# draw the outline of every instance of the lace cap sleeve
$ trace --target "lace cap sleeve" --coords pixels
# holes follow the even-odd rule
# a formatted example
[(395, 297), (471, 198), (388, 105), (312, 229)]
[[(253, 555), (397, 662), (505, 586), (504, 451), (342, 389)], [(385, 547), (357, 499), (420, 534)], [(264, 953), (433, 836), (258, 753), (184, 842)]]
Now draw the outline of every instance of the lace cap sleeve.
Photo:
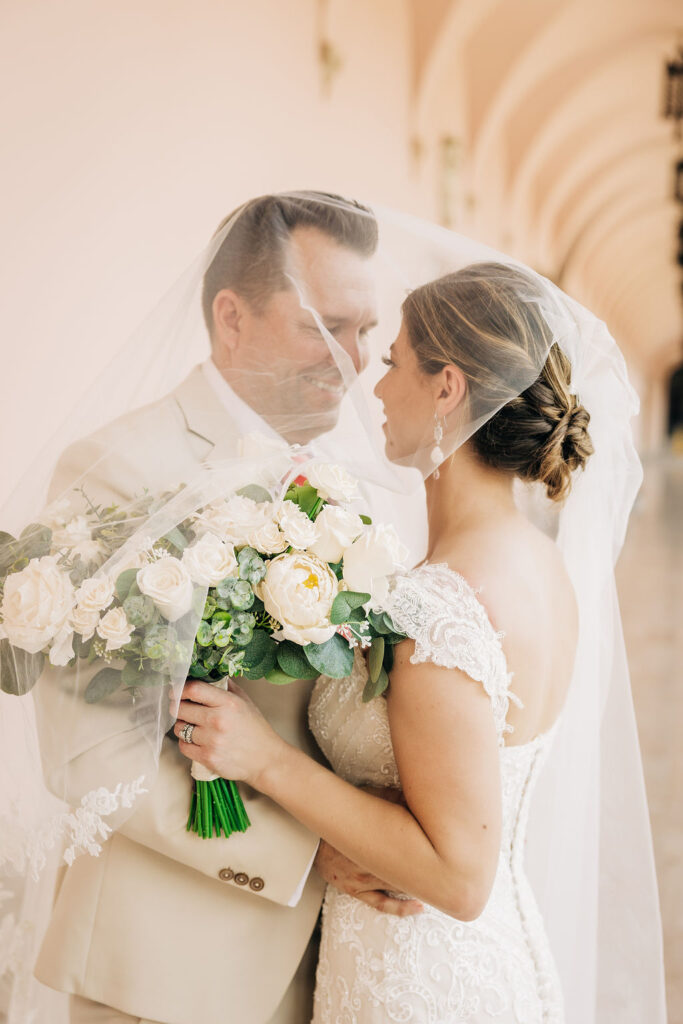
[(415, 651), (410, 660), (415, 664), (427, 661), (448, 668), (457, 668), (481, 683), (491, 700), (500, 744), (504, 733), (513, 729), (505, 723), (510, 700), (520, 703), (509, 690), (510, 678), (500, 640), (504, 634), (495, 631), (475, 591), (462, 576), (444, 564), (427, 564), (395, 578), (384, 602), (384, 610), (390, 614), (397, 628), (415, 641)]

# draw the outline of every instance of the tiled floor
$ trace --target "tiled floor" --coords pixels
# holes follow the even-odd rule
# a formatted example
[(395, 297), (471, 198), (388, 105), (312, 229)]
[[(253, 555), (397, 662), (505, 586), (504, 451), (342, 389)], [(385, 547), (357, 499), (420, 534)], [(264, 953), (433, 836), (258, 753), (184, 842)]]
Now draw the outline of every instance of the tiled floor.
[(669, 456), (646, 465), (645, 481), (636, 506), (617, 571), (617, 575), (654, 838), (664, 932), (669, 1024), (683, 1024), (683, 457)]

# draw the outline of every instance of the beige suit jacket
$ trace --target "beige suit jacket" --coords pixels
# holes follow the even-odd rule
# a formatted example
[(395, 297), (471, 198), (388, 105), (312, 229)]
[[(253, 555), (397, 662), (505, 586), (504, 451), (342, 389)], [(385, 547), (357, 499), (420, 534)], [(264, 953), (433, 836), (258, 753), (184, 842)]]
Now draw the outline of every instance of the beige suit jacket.
[[(113, 1006), (132, 1015), (173, 1024), (262, 1024), (272, 1015), (293, 976), (315, 925), (324, 889), (324, 882), (311, 871), (296, 906), (289, 906), (308, 871), (318, 839), (265, 796), (241, 786), (252, 825), (245, 834), (207, 841), (185, 831), (191, 788), (188, 760), (180, 755), (174, 738), (164, 738), (158, 774), (148, 795), (138, 798), (133, 811), (105, 844), (99, 858), (83, 854), (64, 873), (35, 971), (39, 980), (53, 988)], [(53, 496), (62, 493), (88, 468), (88, 495), (95, 501), (125, 500), (148, 488), (154, 492), (191, 478), (201, 461), (234, 455), (238, 431), (197, 367), (177, 390), (159, 402), (129, 414), (67, 450), (58, 464), (52, 487)], [(70, 673), (48, 669), (35, 688), (38, 727), (45, 740), (45, 774), (52, 792), (77, 800), (88, 788), (88, 778), (130, 779), (126, 749), (126, 710), (114, 703), (96, 719), (90, 714), (87, 731), (77, 723), (55, 731)], [(306, 707), (312, 684), (301, 681), (284, 688), (246, 680), (242, 683), (280, 734), (315, 757), (316, 751), (306, 725)], [(61, 738), (51, 749), (49, 736)]]

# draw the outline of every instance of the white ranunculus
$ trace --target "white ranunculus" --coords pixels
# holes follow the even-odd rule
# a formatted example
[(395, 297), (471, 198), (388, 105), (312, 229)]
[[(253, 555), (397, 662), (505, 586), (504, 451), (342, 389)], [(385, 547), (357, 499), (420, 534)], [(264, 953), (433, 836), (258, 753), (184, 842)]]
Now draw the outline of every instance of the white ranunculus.
[(367, 528), (363, 534), (348, 548), (344, 551), (343, 578), (351, 591), (371, 593), (370, 605), (374, 607), (381, 603), (386, 597), (388, 592), (388, 577), (402, 567), (409, 554), (408, 549), (401, 542), (393, 525), (377, 524)]
[(73, 647), (73, 641), (74, 633), (68, 624), (61, 629), (52, 642), (49, 653), (49, 662), (54, 666), (62, 667), (67, 665), (75, 655)]
[(262, 554), (276, 554), (285, 550), (288, 546), (288, 542), (286, 538), (275, 521), (270, 521), (261, 525), (249, 534), (247, 540), (248, 544)]
[(152, 599), (163, 616), (170, 622), (176, 621), (190, 609), (192, 603), (193, 589), (192, 581), (188, 569), (177, 559), (169, 555), (163, 557), (139, 570), (137, 574), (137, 584), (141, 592)]
[(206, 586), (216, 586), (227, 577), (237, 575), (238, 564), (232, 544), (226, 544), (213, 533), (207, 533), (183, 551), (182, 562), (195, 583)]
[(338, 580), (326, 564), (315, 556), (301, 552), (293, 552), (277, 556), (268, 563), (266, 576), (256, 590), (264, 604), (266, 611), (283, 625), (279, 637), (302, 645), (313, 643), (320, 644), (330, 639), (337, 628), (329, 622), (330, 609), (339, 589)]
[(60, 569), (54, 556), (45, 556), (33, 560), (20, 572), (10, 574), (6, 579), (0, 613), (7, 638), (11, 644), (30, 653), (38, 653), (56, 636), (65, 624), (74, 604), (74, 588), (67, 574)]
[(263, 507), (271, 503), (257, 503), (253, 499), (240, 495), (233, 495), (230, 499), (211, 505), (195, 518), (193, 524), (194, 528), (199, 535), (208, 532), (212, 532), (225, 541), (237, 546), (245, 545), (250, 533), (271, 518)]
[(280, 503), (276, 513), (276, 519), (289, 545), (299, 550), (305, 550), (315, 543), (319, 535), (317, 527), (295, 502), (287, 500)]
[(306, 467), (306, 475), (309, 482), (318, 492), (321, 497), (328, 500), (341, 501), (349, 501), (357, 494), (358, 486), (358, 481), (354, 478), (341, 466), (329, 463), (313, 463)]
[(98, 635), (106, 641), (106, 650), (111, 651), (119, 649), (128, 643), (134, 631), (135, 627), (128, 622), (125, 612), (121, 606), (109, 610), (101, 619), (97, 628)]
[(70, 616), (70, 623), (74, 631), (80, 635), (85, 641), (92, 637), (96, 629), (100, 619), (100, 614), (99, 610), (88, 609), (78, 604)]
[(317, 517), (315, 524), (319, 532), (319, 538), (307, 549), (327, 562), (337, 563), (341, 560), (344, 552), (363, 531), (364, 525), (360, 517), (356, 514), (340, 507), (327, 504), (322, 510)]
[(85, 579), (76, 592), (75, 596), (78, 608), (82, 609), (83, 613), (88, 612), (101, 612), (110, 605), (114, 597), (115, 590), (114, 581), (106, 575)]

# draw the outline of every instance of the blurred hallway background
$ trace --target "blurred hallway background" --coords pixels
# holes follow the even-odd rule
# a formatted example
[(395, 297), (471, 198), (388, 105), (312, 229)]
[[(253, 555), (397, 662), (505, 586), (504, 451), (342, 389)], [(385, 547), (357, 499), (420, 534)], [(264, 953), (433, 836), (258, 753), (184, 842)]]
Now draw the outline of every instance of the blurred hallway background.
[(651, 808), (666, 934), (671, 1023), (683, 1024), (683, 827), (675, 798), (683, 789), (682, 555), (683, 535), (683, 348), (681, 269), (683, 262), (683, 150), (681, 142), (683, 6), (679, 0), (295, 0), (119, 0), (115, 5), (101, 0), (5, 0), (0, 9), (0, 134), (5, 142), (0, 199), (3, 373), (0, 377), (0, 441), (5, 447), (0, 502), (42, 445), (43, 423), (55, 423), (137, 326), (156, 298), (180, 274), (229, 210), (261, 191), (315, 187), (349, 194), (425, 216), (519, 257), (553, 280), (606, 321), (624, 352), (643, 407), (635, 426), (647, 476), (626, 544), (619, 577)]

